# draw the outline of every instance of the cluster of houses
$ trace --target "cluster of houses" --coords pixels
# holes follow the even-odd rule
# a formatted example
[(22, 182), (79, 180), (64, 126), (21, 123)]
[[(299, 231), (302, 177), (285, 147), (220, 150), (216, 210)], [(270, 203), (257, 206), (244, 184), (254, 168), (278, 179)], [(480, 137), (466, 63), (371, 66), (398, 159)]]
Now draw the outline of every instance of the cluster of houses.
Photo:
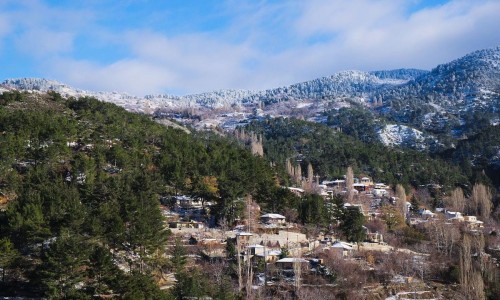
[[(212, 203), (203, 203), (198, 199), (187, 196), (176, 196), (163, 199), (164, 213), (168, 221), (168, 226), (174, 234), (183, 236), (189, 245), (196, 247), (205, 259), (227, 259), (230, 254), (228, 250), (228, 243), (235, 244), (236, 254), (242, 262), (252, 264), (253, 266), (264, 265), (271, 270), (283, 273), (293, 274), (293, 270), (300, 266), (304, 270), (318, 268), (322, 261), (316, 256), (311, 256), (319, 253), (344, 259), (352, 259), (359, 248), (355, 245), (337, 239), (331, 235), (320, 235), (314, 238), (309, 238), (302, 233), (281, 214), (273, 213), (266, 213), (259, 216), (257, 224), (249, 224), (237, 225), (232, 230), (212, 229), (206, 217)], [(387, 185), (380, 183), (375, 183), (368, 177), (362, 177), (354, 180), (353, 191), (357, 200), (352, 203), (344, 203), (345, 209), (355, 209), (364, 214), (367, 219), (376, 218), (383, 202), (395, 204), (399, 199), (392, 197), (392, 193)], [(418, 214), (410, 214), (410, 203), (407, 203), (407, 223), (414, 224), (429, 222), (438, 219), (443, 219), (447, 222), (464, 224), (471, 230), (483, 228), (483, 223), (474, 216), (465, 216), (458, 212), (443, 210), (432, 212), (427, 209), (421, 209)], [(365, 227), (365, 242), (361, 247), (365, 249), (387, 251), (391, 251), (391, 247), (386, 244), (381, 233), (377, 232), (371, 232)], [(342, 179), (328, 181), (323, 181), (318, 187), (321, 195), (325, 197), (346, 192), (346, 181)], [(306, 193), (303, 189), (292, 187), (287, 188), (298, 195)], [(251, 227), (253, 232), (245, 231)], [(268, 274), (272, 277), (277, 274)]]
[[(370, 177), (363, 176), (359, 178), (353, 178), (354, 182), (352, 186), (353, 190), (352, 191), (355, 195), (360, 193), (373, 195), (378, 197), (389, 196), (389, 187), (383, 183), (374, 183)], [(347, 184), (345, 179), (337, 179), (335, 180), (326, 180), (315, 186), (318, 194), (325, 197), (332, 196), (336, 194), (343, 194), (347, 192)], [(297, 195), (302, 196), (306, 192), (305, 189), (294, 187), (288, 187), (288, 189)]]
[(464, 215), (460, 212), (455, 211), (451, 211), (441, 208), (437, 208), (435, 213), (427, 209), (420, 209), (417, 217), (413, 217), (409, 218), (409, 224), (414, 225), (431, 221), (431, 222), (439, 218), (439, 214), (443, 216), (445, 221), (450, 224), (464, 224), (467, 229), (472, 230), (478, 230), (484, 227), (484, 222), (477, 219), (477, 216), (471, 215)]
[[(322, 234), (314, 238), (309, 238), (286, 220), (285, 216), (275, 213), (265, 213), (260, 216), (258, 224), (253, 225), (254, 232), (244, 231), (249, 225), (237, 225), (231, 230), (224, 231), (220, 229), (215, 229), (204, 226), (202, 222), (196, 221), (170, 221), (169, 226), (174, 234), (183, 238), (188, 245), (195, 247), (201, 255), (198, 259), (217, 260), (227, 259), (230, 254), (228, 250), (228, 243), (235, 245), (235, 251), (243, 263), (250, 264), (255, 267), (265, 265), (268, 273), (264, 278), (294, 278), (294, 270), (299, 266), (307, 274), (313, 269), (324, 267), (321, 260), (316, 255), (311, 256), (312, 253), (321, 253), (325, 256), (333, 255), (342, 259), (351, 259), (356, 251), (356, 246), (343, 241), (337, 240), (335, 236)], [(382, 243), (383, 239), (381, 234), (369, 232), (365, 227), (367, 235), (366, 242)], [(187, 199), (179, 198), (179, 203), (187, 203)], [(271, 284), (272, 280), (265, 279), (266, 284)]]

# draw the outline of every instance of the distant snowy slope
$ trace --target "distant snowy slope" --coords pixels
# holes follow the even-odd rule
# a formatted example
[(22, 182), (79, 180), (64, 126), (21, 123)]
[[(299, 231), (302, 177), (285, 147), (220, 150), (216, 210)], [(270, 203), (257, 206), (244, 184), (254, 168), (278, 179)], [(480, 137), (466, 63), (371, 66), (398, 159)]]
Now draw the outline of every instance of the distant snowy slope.
[(430, 72), (426, 70), (414, 69), (397, 69), (393, 70), (390, 70), (372, 71), (368, 73), (382, 79), (404, 80), (406, 81), (413, 80), (421, 76), (425, 75), (429, 73)]
[(444, 98), (448, 100), (461, 100), (465, 98), (494, 93), (500, 94), (500, 47), (495, 48), (486, 49), (473, 52), (463, 57), (448, 63), (439, 65), (430, 72), (411, 81), (407, 85), (393, 89), (384, 93), (384, 97), (420, 97), (431, 96), (434, 98)]

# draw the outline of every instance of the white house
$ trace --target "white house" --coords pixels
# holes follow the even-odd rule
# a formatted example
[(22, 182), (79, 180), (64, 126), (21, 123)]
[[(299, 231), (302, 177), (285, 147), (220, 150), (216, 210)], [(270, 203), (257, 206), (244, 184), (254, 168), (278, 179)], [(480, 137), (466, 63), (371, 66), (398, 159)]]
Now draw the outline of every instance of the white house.
[(336, 241), (336, 242), (332, 244), (329, 248), (333, 253), (341, 257), (347, 257), (351, 255), (353, 251), (353, 246), (347, 243), (340, 241)]
[(280, 214), (268, 213), (269, 214), (265, 214), (260, 217), (262, 223), (267, 224), (285, 224), (286, 222), (286, 217)]
[(251, 255), (263, 255), (264, 253), (265, 247), (261, 245), (257, 244), (253, 244), (246, 247)]
[(446, 219), (450, 220), (451, 221), (464, 221), (464, 218), (461, 212), (445, 211), (445, 215)]
[(388, 195), (388, 191), (385, 189), (380, 188), (376, 188), (372, 190), (372, 194), (375, 196), (382, 197), (382, 196), (386, 196)]
[(471, 229), (483, 228), (484, 226), (483, 227), (484, 222), (477, 220), (477, 217), (475, 216), (466, 216), (465, 215), (464, 220), (467, 224), (467, 226)]

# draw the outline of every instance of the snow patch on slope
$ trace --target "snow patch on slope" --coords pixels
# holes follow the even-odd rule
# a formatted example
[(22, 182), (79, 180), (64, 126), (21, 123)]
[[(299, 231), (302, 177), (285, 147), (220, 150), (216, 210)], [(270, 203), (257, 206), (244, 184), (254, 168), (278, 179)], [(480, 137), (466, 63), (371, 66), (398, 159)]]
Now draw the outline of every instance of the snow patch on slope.
[(384, 145), (389, 146), (395, 146), (408, 147), (423, 150), (428, 148), (428, 143), (430, 136), (426, 135), (422, 132), (413, 128), (404, 125), (388, 124), (379, 130), (378, 133), (380, 140)]

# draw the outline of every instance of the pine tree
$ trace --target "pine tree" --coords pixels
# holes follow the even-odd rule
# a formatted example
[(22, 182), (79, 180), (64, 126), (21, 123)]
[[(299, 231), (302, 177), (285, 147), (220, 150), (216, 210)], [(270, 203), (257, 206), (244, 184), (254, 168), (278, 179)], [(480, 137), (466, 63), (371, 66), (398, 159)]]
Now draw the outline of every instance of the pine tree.
[(171, 260), (172, 267), (175, 273), (178, 274), (185, 270), (184, 269), (184, 268), (187, 261), (186, 254), (186, 249), (179, 237), (177, 239), (176, 237), (174, 246), (172, 250), (171, 256)]
[(2, 270), (2, 282), (5, 282), (6, 271), (12, 266), (15, 260), (19, 255), (18, 251), (15, 249), (13, 243), (7, 238), (2, 238), (4, 239), (0, 239), (0, 266)]
[(343, 218), (340, 225), (340, 229), (343, 233), (347, 240), (347, 241), (352, 242), (359, 243), (363, 241), (366, 235), (365, 230), (363, 226), (364, 222), (364, 217), (362, 213), (358, 210), (353, 208), (354, 209), (346, 209)]
[(43, 287), (46, 295), (50, 298), (70, 298), (83, 293), (75, 287), (79, 284), (83, 282), (85, 273), (83, 271), (86, 267), (89, 255), (88, 251), (89, 247), (81, 236), (69, 236), (67, 237), (59, 237), (54, 241), (48, 245), (49, 249), (43, 253), (42, 259), (42, 263), (36, 271), (36, 279), (41, 281)]

